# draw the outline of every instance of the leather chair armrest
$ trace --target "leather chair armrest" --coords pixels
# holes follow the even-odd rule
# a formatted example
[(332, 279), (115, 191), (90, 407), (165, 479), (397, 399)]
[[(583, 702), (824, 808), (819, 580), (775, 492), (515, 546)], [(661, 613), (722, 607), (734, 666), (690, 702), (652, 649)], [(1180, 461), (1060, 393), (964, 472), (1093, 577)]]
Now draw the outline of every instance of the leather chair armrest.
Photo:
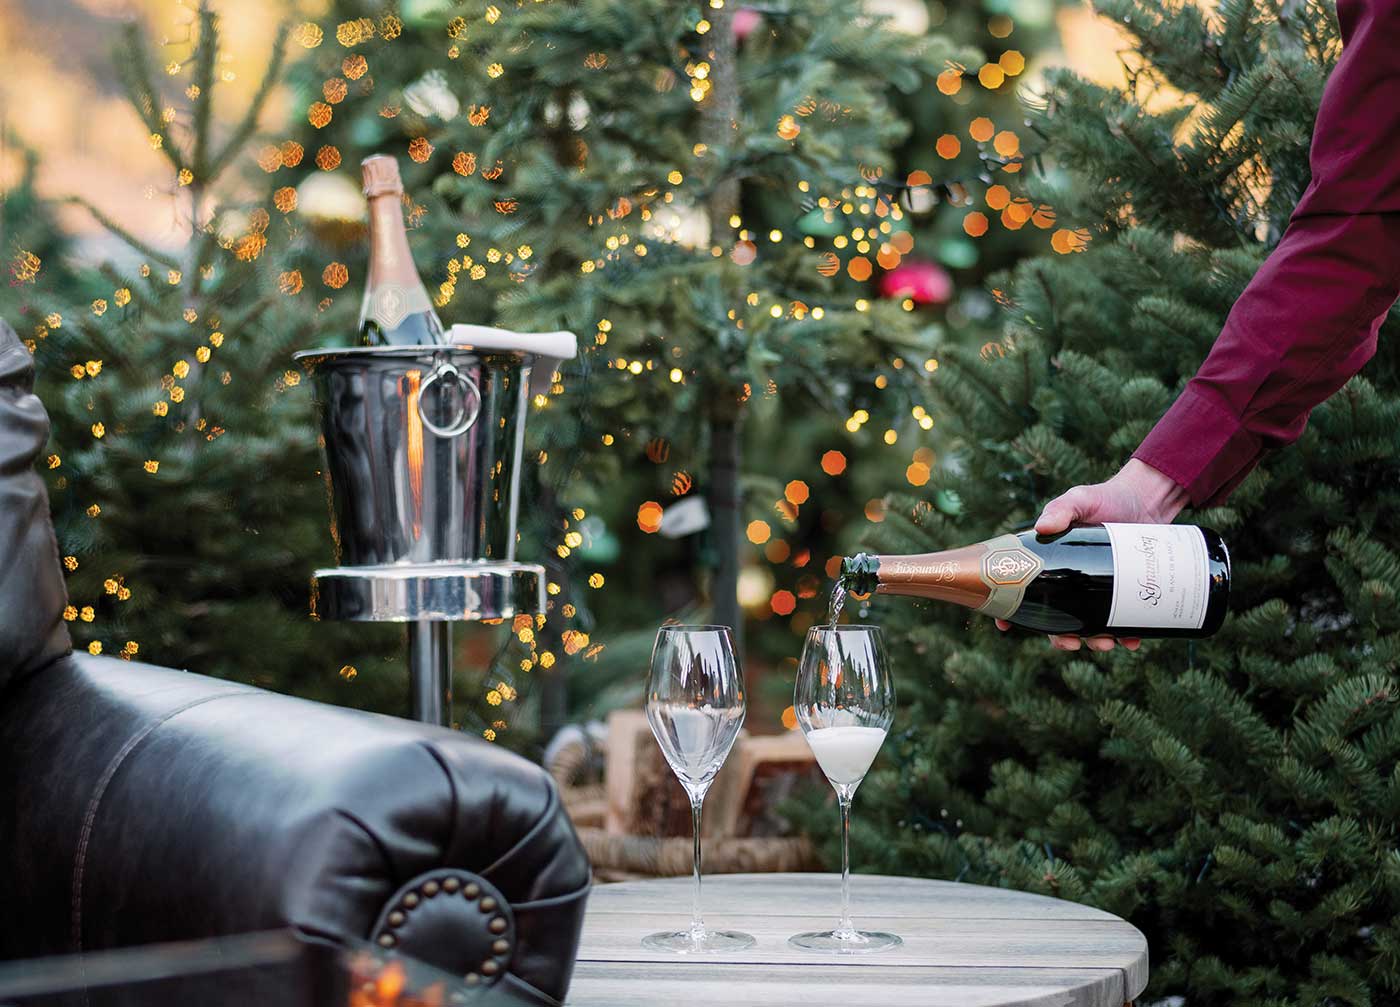
[(0, 848), (9, 851), (12, 865), (0, 875), (0, 904), (27, 908), (0, 916), (0, 946), (21, 957), (287, 927), (315, 940), (367, 939), (540, 1005), (562, 1003), (572, 971), (590, 876), (588, 861), (545, 771), (493, 745), (444, 729), (312, 703), (202, 676), (77, 654), (15, 687), (0, 718), (0, 749), (11, 754), (0, 792)]

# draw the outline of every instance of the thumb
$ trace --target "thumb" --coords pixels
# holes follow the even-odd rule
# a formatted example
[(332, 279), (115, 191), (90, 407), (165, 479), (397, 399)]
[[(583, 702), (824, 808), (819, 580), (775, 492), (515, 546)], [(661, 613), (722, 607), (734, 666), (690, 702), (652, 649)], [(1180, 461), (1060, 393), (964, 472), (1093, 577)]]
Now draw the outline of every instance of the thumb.
[(1066, 530), (1078, 520), (1088, 515), (1092, 508), (1092, 502), (1088, 499), (1090, 492), (1087, 487), (1079, 486), (1072, 489), (1046, 504), (1035, 525), (1036, 532), (1040, 534), (1055, 534)]

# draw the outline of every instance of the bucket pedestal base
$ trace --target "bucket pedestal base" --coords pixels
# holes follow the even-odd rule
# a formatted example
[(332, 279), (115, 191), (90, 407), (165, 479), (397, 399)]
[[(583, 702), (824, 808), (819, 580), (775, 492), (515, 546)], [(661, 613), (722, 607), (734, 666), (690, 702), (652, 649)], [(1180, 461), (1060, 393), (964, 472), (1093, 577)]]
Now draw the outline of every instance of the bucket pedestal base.
[(352, 621), (408, 623), (408, 654), (412, 716), (416, 721), (451, 726), (451, 622), (510, 618), (518, 614), (536, 614), (545, 611), (545, 570), (537, 564), (479, 562), (349, 567), (317, 570), (314, 611), (320, 618)]
[(535, 564), (480, 562), (350, 567), (317, 570), (314, 575), (317, 586), (316, 614), (325, 619), (381, 622), (476, 621), (543, 612), (545, 603), (545, 568)]

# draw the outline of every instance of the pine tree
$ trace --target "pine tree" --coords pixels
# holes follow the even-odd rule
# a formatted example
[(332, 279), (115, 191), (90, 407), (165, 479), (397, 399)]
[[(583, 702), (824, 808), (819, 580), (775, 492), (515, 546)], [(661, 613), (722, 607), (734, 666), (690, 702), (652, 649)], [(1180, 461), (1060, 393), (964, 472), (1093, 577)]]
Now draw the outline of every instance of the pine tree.
[[(327, 19), (296, 29), (306, 51), (291, 72), (306, 119), (294, 136), (307, 158), (289, 169), (268, 158), (272, 183), (310, 191), (331, 185), (312, 165), (312, 151), (333, 150), (341, 182), (369, 152), (393, 152), (404, 166), (414, 253), (445, 321), (577, 331), (584, 347), (532, 418), (522, 550), (549, 563), (556, 618), (493, 671), (512, 683), (546, 651), (560, 672), (590, 654), (585, 693), (609, 675), (635, 677), (635, 665), (598, 652), (598, 626), (617, 655), (634, 651), (623, 629), (650, 634), (658, 620), (684, 609), (742, 627), (733, 580), (754, 549), (744, 537), (800, 540), (824, 536), (815, 499), (806, 519), (784, 489), (842, 443), (841, 419), (863, 408), (916, 431), (932, 351), (945, 336), (945, 304), (920, 308), (878, 296), (878, 281), (905, 252), (942, 263), (971, 294), (953, 306), (949, 327), (961, 333), (991, 303), (977, 281), (1046, 234), (1027, 211), (983, 241), (964, 229), (973, 201), (1018, 170), (1012, 91), (1025, 57), (1005, 40), (1010, 18), (988, 18), (979, 4), (952, 4), (957, 39), (976, 30), (996, 45), (995, 60), (942, 37), (903, 34), (873, 15), (852, 22), (850, 5), (820, 3), (685, 7), (656, 3), (545, 3), (468, 9), (444, 3), (406, 4), (392, 13), (364, 0), (341, 0)], [(659, 509), (686, 495), (704, 496), (714, 521), (708, 533), (671, 543), (654, 534)], [(801, 594), (811, 619), (824, 555), (799, 567), (772, 560), (780, 589)], [(336, 231), (307, 245), (308, 255), (337, 256), (362, 276), (357, 249)], [(354, 305), (340, 298), (316, 319), (328, 342), (344, 341)], [(961, 135), (958, 154), (936, 155), (936, 138), (949, 130)], [(967, 135), (969, 121), (996, 121), (1007, 136)], [(790, 633), (758, 642), (757, 652), (792, 648)]]
[[(464, 14), (449, 5), (414, 5), (389, 15), (373, 4), (344, 0), (326, 22), (299, 27), (294, 36), (309, 50), (292, 70), (307, 121), (295, 136), (308, 158), (290, 172), (273, 164), (272, 184), (321, 185), (310, 152), (330, 149), (345, 167), (378, 150), (398, 155), (404, 167), (415, 255), (446, 322), (494, 323), (525, 330), (570, 328), (581, 335), (581, 357), (566, 367), (532, 416), (522, 550), (550, 565), (555, 619), (528, 630), (528, 652), (505, 654), (490, 674), (514, 685), (522, 669), (563, 667), (598, 653), (596, 625), (646, 628), (702, 597), (720, 621), (739, 625), (734, 585), (751, 498), (783, 499), (763, 459), (740, 461), (744, 417), (848, 400), (846, 380), (903, 351), (922, 362), (932, 335), (927, 320), (864, 290), (877, 248), (911, 226), (897, 187), (882, 183), (909, 125), (890, 111), (889, 80), (906, 89), (930, 86), (952, 56), (976, 67), (977, 59), (943, 40), (895, 34), (873, 21), (854, 34), (845, 6), (826, 2), (766, 10), (768, 29), (737, 40), (725, 5), (700, 10), (661, 3), (537, 3)], [(705, 539), (668, 542), (655, 534), (661, 504), (690, 493), (706, 496), (714, 523)], [(794, 223), (812, 211), (884, 234), (871, 248), (829, 252), (823, 274), (821, 250)], [(317, 319), (327, 342), (344, 342), (352, 306), (340, 300)], [(362, 276), (353, 246), (309, 241), (307, 253), (342, 257)], [(895, 384), (911, 399), (924, 374), (911, 367)], [(596, 688), (607, 654), (588, 673)], [(774, 520), (766, 500), (754, 509)]]
[[(904, 708), (881, 769), (860, 790), (852, 858), (865, 869), (933, 875), (1030, 890), (1094, 904), (1127, 917), (1148, 935), (1153, 966), (1149, 998), (1180, 995), (1190, 1004), (1385, 1004), (1400, 994), (1400, 704), (1400, 461), (1393, 432), (1400, 421), (1400, 330), (1391, 320), (1372, 365), (1315, 412), (1301, 442), (1268, 458), (1225, 505), (1188, 516), (1225, 534), (1234, 555), (1233, 615), (1212, 640), (1147, 642), (1139, 654), (1055, 653), (1042, 638), (999, 634), (988, 620), (901, 601), (874, 604), (872, 619), (891, 627)], [(927, 497), (891, 496), (885, 520), (865, 544), (880, 551), (920, 552), (980, 539), (1033, 518), (1042, 502), (1072, 484), (1105, 479), (1127, 458), (1207, 352), (1229, 307), (1279, 236), (1308, 179), (1307, 141), (1327, 71), (1340, 50), (1334, 14), (1324, 5), (1231, 0), (1208, 15), (1192, 5), (1100, 0), (1096, 7), (1131, 33), (1126, 87), (1101, 87), (1061, 70), (1031, 115), (1048, 172), (1024, 179), (1032, 198), (1052, 203), (1066, 229), (1052, 254), (1025, 261), (996, 287), (1007, 309), (1004, 337), (979, 351), (949, 346), (935, 378), (938, 464)], [(829, 836), (824, 809), (811, 831)]]
[[(168, 198), (189, 225), (188, 242), (174, 251), (151, 246), (75, 196), (130, 252), (124, 259), (91, 267), (71, 262), (50, 206), (24, 184), (5, 209), (15, 209), (16, 242), (50, 241), (34, 277), (8, 290), (4, 309), (36, 352), (39, 391), (54, 424), (45, 471), (72, 604), (67, 612), (76, 646), (97, 653), (167, 664), (321, 698), (397, 711), (406, 702), (391, 659), (400, 644), (395, 631), (311, 621), (310, 572), (331, 559), (313, 416), (289, 356), (303, 337), (287, 304), (305, 281), (287, 253), (286, 231), (268, 212), (231, 196), (266, 100), (283, 74), (286, 31), (279, 33), (256, 96), (224, 129), (211, 108), (220, 96), (218, 18), (206, 3), (199, 8), (193, 45), (173, 68), (155, 62), (136, 23), (126, 24), (115, 58), (139, 126), (169, 163)], [(346, 684), (363, 669), (372, 683), (351, 691)]]

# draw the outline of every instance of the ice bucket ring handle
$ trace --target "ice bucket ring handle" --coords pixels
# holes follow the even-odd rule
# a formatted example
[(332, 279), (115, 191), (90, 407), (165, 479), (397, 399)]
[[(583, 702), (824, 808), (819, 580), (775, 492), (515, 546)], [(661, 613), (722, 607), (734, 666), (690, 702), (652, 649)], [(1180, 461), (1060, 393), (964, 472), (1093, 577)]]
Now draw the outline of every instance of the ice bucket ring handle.
[[(472, 427), (479, 415), (481, 406), (480, 390), (475, 381), (446, 360), (439, 360), (433, 370), (420, 385), (416, 406), (418, 415), (424, 426), (439, 437), (448, 438), (456, 437), (464, 433)], [(462, 386), (462, 403), (455, 419), (446, 426), (440, 426), (431, 421), (424, 412), (423, 403), (429, 389), (434, 383), (448, 376)]]

